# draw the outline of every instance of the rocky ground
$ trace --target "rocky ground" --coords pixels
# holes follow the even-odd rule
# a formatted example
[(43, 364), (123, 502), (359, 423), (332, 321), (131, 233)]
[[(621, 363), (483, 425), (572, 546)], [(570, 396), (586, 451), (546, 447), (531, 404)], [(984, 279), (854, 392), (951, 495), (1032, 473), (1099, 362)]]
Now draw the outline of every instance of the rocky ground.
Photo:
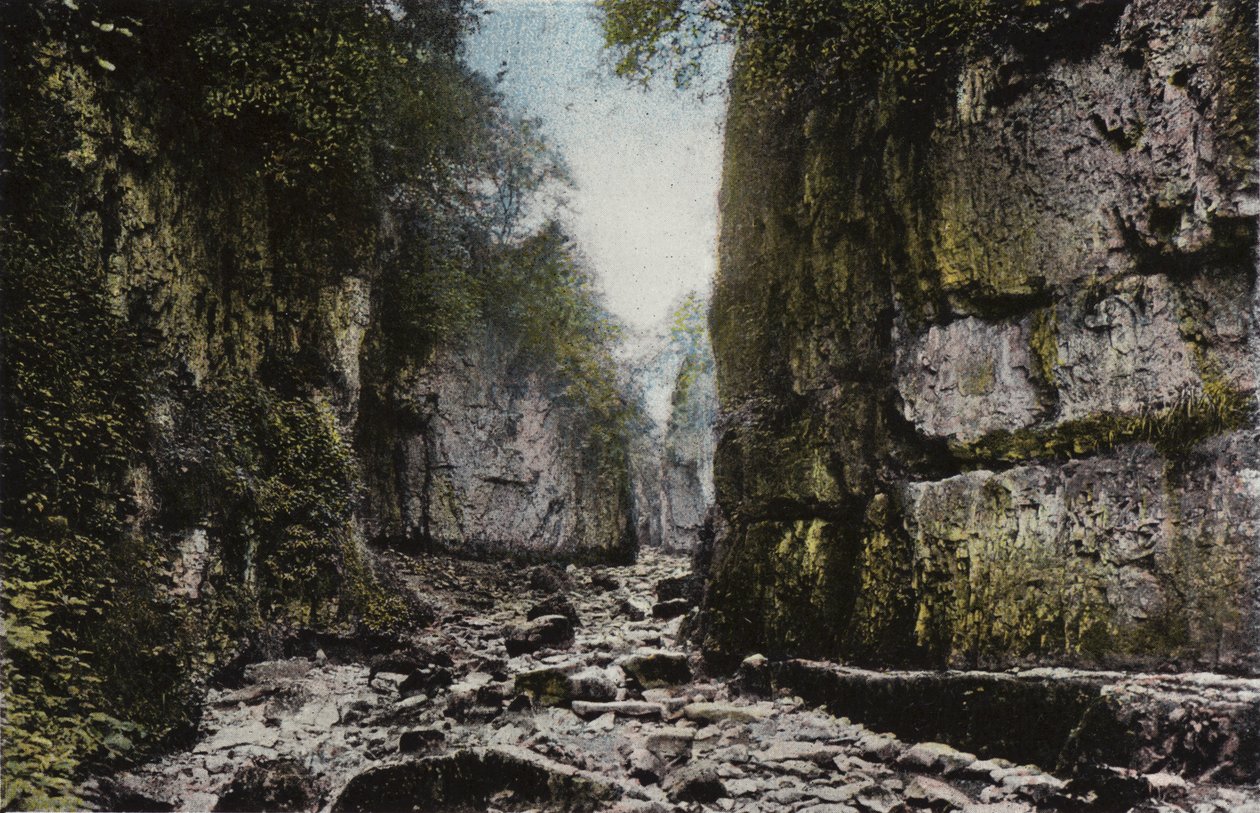
[(1086, 785), (1069, 783), (1035, 767), (965, 754), (939, 743), (906, 743), (788, 696), (767, 696), (757, 658), (747, 662), (741, 677), (729, 682), (707, 678), (679, 638), (695, 597), (686, 560), (649, 551), (625, 567), (516, 567), (433, 557), (418, 559), (394, 555), (396, 571), (433, 606), (439, 619), (400, 649), (372, 653), (345, 640), (312, 638), (297, 657), (251, 664), (230, 684), (209, 692), (196, 744), (124, 775), (91, 783), (84, 791), (91, 803), (103, 808), (130, 810), (434, 810), (809, 811), (813, 813), (884, 813), (919, 810), (1009, 813), (1038, 810), (1245, 811), (1260, 813), (1260, 793), (1255, 788), (1191, 783), (1171, 774), (1131, 775)]

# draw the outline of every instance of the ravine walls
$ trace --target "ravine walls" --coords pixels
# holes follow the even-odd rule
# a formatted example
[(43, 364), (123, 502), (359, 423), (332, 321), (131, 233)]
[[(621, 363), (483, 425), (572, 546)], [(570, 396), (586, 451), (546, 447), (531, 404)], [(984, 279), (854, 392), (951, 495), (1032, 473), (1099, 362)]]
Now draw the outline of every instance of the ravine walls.
[(1001, 666), (1033, 662), (1260, 670), (1260, 436), (1255, 417), (1256, 377), (1256, 6), (1244, 0), (1055, 3), (1041, 24), (971, 52), (928, 105), (909, 105), (883, 83), (843, 97), (804, 92), (771, 99), (736, 74), (727, 133), (719, 271), (711, 319), (721, 409), (715, 471), (719, 516), (706, 602), (706, 645), (719, 659), (754, 650), (847, 658), (862, 662)]

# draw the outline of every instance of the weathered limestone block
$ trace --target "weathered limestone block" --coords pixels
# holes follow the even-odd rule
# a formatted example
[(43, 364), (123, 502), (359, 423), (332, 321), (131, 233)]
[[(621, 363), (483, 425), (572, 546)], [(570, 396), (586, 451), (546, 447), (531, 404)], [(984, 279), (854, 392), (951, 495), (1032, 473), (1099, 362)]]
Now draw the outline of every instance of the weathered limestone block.
[(1179, 332), (1178, 304), (1175, 291), (1165, 276), (1131, 278), (1101, 299), (1086, 293), (1065, 304), (1056, 329), (1054, 376), (1059, 396), (1061, 421), (1101, 414), (1130, 414), (1157, 410), (1202, 394), (1202, 381), (1195, 364), (1194, 351)]
[[(1015, 51), (974, 63), (960, 76), (957, 110), (933, 135), (937, 153), (929, 165), (940, 200), (933, 240), (941, 281), (955, 306), (967, 311), (970, 302), (1025, 296), (1097, 275), (1130, 271), (1145, 261), (1141, 249), (1151, 248), (1192, 255), (1218, 241), (1234, 220), (1256, 215), (1255, 189), (1246, 180), (1250, 157), (1239, 133), (1233, 71), (1239, 70), (1237, 49), (1250, 47), (1232, 30), (1228, 2), (1149, 0), (1138, 3), (1107, 3), (1118, 15), (1113, 34), (1083, 58), (1053, 60), (1029, 77), (1025, 54)], [(1106, 19), (1077, 24), (1080, 37), (1091, 23), (1106, 31)]]
[[(1020, 24), (999, 30), (960, 67), (953, 109), (908, 107), (882, 81), (862, 84), (846, 99), (759, 96), (737, 69), (728, 118), (719, 267), (712, 320), (721, 407), (715, 473), (720, 513), (705, 606), (709, 651), (735, 662), (750, 651), (809, 653), (881, 662), (1084, 662), (1257, 668), (1255, 498), (1251, 477), (1256, 379), (1255, 277), (1257, 220), (1255, 4), (1239, 0), (1078, 0), (1022, 6)], [(815, 521), (829, 523), (822, 575), (805, 541)]]
[(905, 417), (926, 435), (966, 441), (977, 439), (994, 430), (1012, 431), (1033, 425), (1044, 410), (1036, 377), (1038, 361), (1031, 351), (1029, 322), (989, 323), (970, 316), (944, 326), (935, 325), (900, 353), (898, 383)]
[(1197, 451), (1184, 469), (1174, 473), (1152, 448), (1135, 445), (1104, 456), (1058, 464), (1020, 466), (1003, 472), (976, 471), (939, 481), (906, 485), (904, 527), (913, 543), (918, 642), (956, 658), (1001, 662), (1004, 656), (1050, 656), (1085, 660), (1108, 653), (1120, 660), (1183, 656), (1234, 664), (1251, 659), (1256, 639), (1254, 540), (1260, 530), (1260, 482), (1254, 436), (1238, 437), (1230, 443), (1214, 442)]

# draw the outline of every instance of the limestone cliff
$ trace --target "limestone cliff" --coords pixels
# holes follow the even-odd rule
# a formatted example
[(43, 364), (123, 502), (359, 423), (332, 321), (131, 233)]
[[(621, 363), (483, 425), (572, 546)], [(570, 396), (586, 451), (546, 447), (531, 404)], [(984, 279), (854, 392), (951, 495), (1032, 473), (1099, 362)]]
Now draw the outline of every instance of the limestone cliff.
[(719, 278), (711, 317), (721, 409), (715, 480), (721, 515), (707, 600), (709, 644), (716, 654), (760, 648), (879, 662), (1000, 665), (1036, 661), (1260, 670), (1260, 446), (1254, 408), (1256, 389), (1256, 5), (1246, 0), (1080, 0), (1028, 6), (942, 77), (925, 103), (900, 97), (891, 81), (869, 83), (850, 93), (819, 94), (806, 81), (784, 100), (748, 85), (738, 63), (727, 136)]
[(404, 431), (392, 440), (393, 450), (366, 521), (372, 536), (429, 543), (461, 553), (613, 560), (632, 556), (636, 541), (631, 519), (628, 471), (608, 471), (583, 455), (581, 426), (587, 417), (583, 406), (565, 400), (561, 380), (524, 362), (521, 349), (487, 325), (456, 346), (441, 348), (427, 365), (400, 373), (393, 392), (393, 407), (409, 416), (415, 431)]
[[(6, 6), (0, 14), (3, 59), (3, 311), (5, 798), (35, 808), (74, 806), (67, 782), (87, 761), (128, 759), (185, 731), (203, 683), (274, 647), (298, 626), (373, 637), (426, 622), (422, 606), (393, 592), (368, 543), (378, 536), (444, 544), (470, 553), (494, 547), (536, 555), (623, 557), (629, 542), (624, 423), (597, 313), (559, 235), (548, 232), (514, 246), (497, 245), (467, 186), (476, 183), (507, 122), (487, 84), (460, 63), (457, 41), (468, 22), (457, 3), (341, 1), (275, 4), (39, 2)], [(511, 308), (545, 315), (550, 332), (524, 330)]]

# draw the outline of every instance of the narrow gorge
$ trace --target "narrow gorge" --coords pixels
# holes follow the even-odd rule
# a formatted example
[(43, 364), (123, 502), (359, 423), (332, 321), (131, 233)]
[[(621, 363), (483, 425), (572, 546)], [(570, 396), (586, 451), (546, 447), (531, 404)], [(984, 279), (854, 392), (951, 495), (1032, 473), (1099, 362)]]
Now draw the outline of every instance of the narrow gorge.
[(1256, 0), (486, 0), (16, 0), (0, 7), (0, 315), (4, 626), (0, 809), (146, 811), (809, 811), (819, 813), (1098, 811), (1260, 812), (1260, 350), (1257, 8)]

